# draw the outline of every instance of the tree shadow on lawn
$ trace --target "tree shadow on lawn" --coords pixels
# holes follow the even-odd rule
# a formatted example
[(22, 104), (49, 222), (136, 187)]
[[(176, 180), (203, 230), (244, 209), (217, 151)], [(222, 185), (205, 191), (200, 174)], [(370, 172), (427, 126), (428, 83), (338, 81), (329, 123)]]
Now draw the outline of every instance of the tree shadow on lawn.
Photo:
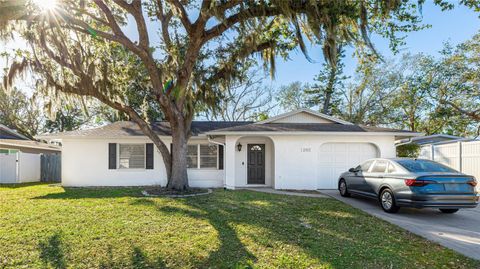
[(110, 198), (133, 197), (144, 197), (141, 193), (142, 189), (141, 187), (91, 187), (93, 188), (85, 187), (63, 187), (64, 192), (51, 193), (41, 196), (34, 197), (33, 199), (87, 199), (92, 198), (96, 199), (105, 198)]
[[(323, 266), (336, 268), (357, 267), (389, 268), (393, 266), (401, 268), (410, 266), (414, 264), (438, 266), (447, 265), (449, 258), (457, 257), (444, 251), (439, 245), (426, 242), (414, 235), (391, 226), (391, 225), (332, 199), (309, 198), (255, 193), (251, 191), (219, 191), (216, 195), (183, 199), (178, 200), (181, 204), (177, 206), (170, 204), (156, 207), (163, 213), (185, 215), (194, 218), (206, 219), (217, 231), (220, 245), (218, 249), (210, 253), (208, 257), (202, 261), (194, 261), (196, 267), (208, 267), (224, 264), (217, 267), (247, 267), (261, 259), (257, 256), (262, 254), (262, 262), (272, 267), (293, 268)], [(423, 255), (427, 256), (438, 253), (431, 264), (430, 258), (419, 257), (417, 251), (429, 247)], [(449, 254), (442, 258), (444, 254)]]
[(130, 264), (128, 265), (123, 261), (119, 261), (115, 260), (112, 254), (111, 249), (109, 249), (109, 255), (107, 259), (102, 261), (101, 262), (98, 267), (102, 269), (121, 268), (144, 269), (167, 269), (169, 268), (161, 257), (157, 257), (157, 259), (153, 260), (148, 258), (144, 251), (140, 248), (136, 246), (133, 246), (131, 255), (130, 260)]
[[(243, 235), (254, 242), (257, 246), (268, 249), (274, 254), (278, 242), (297, 246), (308, 253), (310, 257), (325, 265), (329, 265), (327, 258), (337, 254), (339, 248), (322, 248), (323, 253), (313, 249), (319, 231), (302, 226), (301, 221), (293, 221), (288, 217), (289, 221), (283, 222), (281, 215), (287, 213), (283, 208), (289, 205), (289, 201), (275, 195), (254, 193), (244, 190), (244, 199), (234, 199), (238, 197), (198, 197), (179, 200), (191, 209), (169, 205), (157, 207), (161, 212), (176, 215), (185, 215), (192, 218), (208, 220), (218, 233), (220, 245), (216, 251), (211, 252), (207, 259), (197, 263), (194, 267), (203, 268), (224, 264), (218, 267), (237, 268), (248, 268), (257, 261), (257, 257), (247, 249), (241, 240), (234, 226), (239, 225), (253, 226), (264, 230), (267, 234), (257, 234)], [(287, 267), (294, 268), (303, 266), (303, 258), (281, 257), (274, 255), (269, 262), (276, 263), (276, 267)], [(332, 232), (323, 235), (330, 237), (341, 236)], [(347, 239), (344, 243), (351, 243), (351, 239)], [(295, 220), (301, 219), (294, 216)], [(291, 215), (297, 215), (293, 211)]]
[(192, 210), (169, 206), (167, 206), (158, 208), (162, 212), (174, 215), (177, 214), (197, 219), (203, 219), (208, 220), (218, 233), (220, 245), (216, 251), (212, 252), (206, 260), (199, 262), (194, 266), (197, 268), (208, 268), (221, 263), (226, 263), (226, 266), (221, 266), (219, 267), (236, 268), (247, 268), (247, 265), (256, 261), (256, 257), (246, 249), (238, 237), (236, 232), (229, 223), (231, 220), (228, 215), (223, 214), (220, 210), (205, 210), (201, 207), (195, 207), (202, 211)]
[[(62, 237), (59, 233), (55, 233), (38, 244), (39, 256), (46, 268), (64, 269), (68, 267), (70, 251), (70, 247), (62, 241)], [(142, 249), (133, 245), (130, 257), (130, 263), (128, 268), (141, 269), (149, 269), (153, 268), (164, 269), (168, 268), (166, 264), (161, 257), (158, 257), (154, 260), (150, 260)], [(100, 262), (99, 268), (127, 268), (124, 260), (119, 261), (113, 258), (111, 248), (108, 250), (109, 256)]]
[(28, 183), (1, 183), (0, 186), (0, 190), (1, 188), (10, 189), (16, 189), (28, 187), (43, 185), (48, 186), (46, 185), (50, 185), (53, 183), (41, 182), (32, 182)]
[(61, 235), (59, 233), (55, 233), (44, 241), (42, 241), (38, 244), (38, 248), (40, 253), (39, 257), (43, 262), (46, 267), (49, 265), (54, 268), (58, 269), (62, 269), (67, 267), (66, 260), (66, 248), (61, 239)]

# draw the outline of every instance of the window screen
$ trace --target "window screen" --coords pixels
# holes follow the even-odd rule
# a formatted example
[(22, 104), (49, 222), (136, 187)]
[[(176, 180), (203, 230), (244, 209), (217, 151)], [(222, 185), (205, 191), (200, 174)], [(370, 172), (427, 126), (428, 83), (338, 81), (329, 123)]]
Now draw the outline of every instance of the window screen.
[(216, 169), (217, 167), (217, 155), (218, 157), (217, 150), (217, 146), (215, 145), (200, 145), (200, 168), (212, 168)]
[(187, 148), (187, 167), (190, 168), (198, 168), (198, 145), (188, 145)]
[(377, 161), (374, 165), (371, 171), (373, 173), (384, 173), (386, 170), (388, 163), (385, 161)]
[(119, 144), (119, 168), (124, 169), (133, 169), (137, 168), (138, 169), (145, 168), (145, 144)]

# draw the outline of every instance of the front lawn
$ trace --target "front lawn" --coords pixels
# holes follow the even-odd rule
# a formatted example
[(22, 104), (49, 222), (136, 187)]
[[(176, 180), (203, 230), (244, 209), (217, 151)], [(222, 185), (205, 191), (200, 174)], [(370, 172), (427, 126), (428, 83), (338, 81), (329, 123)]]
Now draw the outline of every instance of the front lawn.
[(182, 199), (141, 197), (139, 188), (119, 188), (97, 189), (65, 188), (43, 184), (13, 186), (0, 186), (0, 268), (34, 268), (38, 267), (71, 268), (252, 268), (476, 268), (480, 268), (480, 263), (425, 240), (332, 199), (324, 199), (276, 195), (246, 191), (228, 191), (218, 190), (209, 195)]

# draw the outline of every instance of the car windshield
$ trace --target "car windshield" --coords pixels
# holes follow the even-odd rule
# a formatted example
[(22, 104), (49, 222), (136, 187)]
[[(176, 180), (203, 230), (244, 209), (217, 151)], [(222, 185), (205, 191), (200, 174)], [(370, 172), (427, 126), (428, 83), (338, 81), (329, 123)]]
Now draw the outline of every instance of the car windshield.
[(408, 159), (404, 160), (397, 160), (397, 163), (404, 167), (406, 169), (411, 172), (457, 172), (457, 171), (446, 166), (432, 161), (426, 160), (411, 160)]

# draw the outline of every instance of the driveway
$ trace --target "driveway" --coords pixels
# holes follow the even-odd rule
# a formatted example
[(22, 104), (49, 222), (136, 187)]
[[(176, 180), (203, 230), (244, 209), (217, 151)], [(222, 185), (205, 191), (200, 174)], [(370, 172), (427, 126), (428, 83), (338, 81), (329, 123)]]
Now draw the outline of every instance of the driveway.
[(411, 232), (449, 248), (475, 259), (480, 260), (480, 208), (470, 209), (462, 209), (458, 212), (454, 214), (444, 214), (437, 210), (431, 209), (417, 209), (403, 208), (396, 214), (389, 214), (384, 212), (377, 203), (376, 201), (357, 197), (349, 198), (345, 198), (340, 196), (337, 190), (320, 190), (320, 192), (325, 194), (361, 210), (405, 229)]

